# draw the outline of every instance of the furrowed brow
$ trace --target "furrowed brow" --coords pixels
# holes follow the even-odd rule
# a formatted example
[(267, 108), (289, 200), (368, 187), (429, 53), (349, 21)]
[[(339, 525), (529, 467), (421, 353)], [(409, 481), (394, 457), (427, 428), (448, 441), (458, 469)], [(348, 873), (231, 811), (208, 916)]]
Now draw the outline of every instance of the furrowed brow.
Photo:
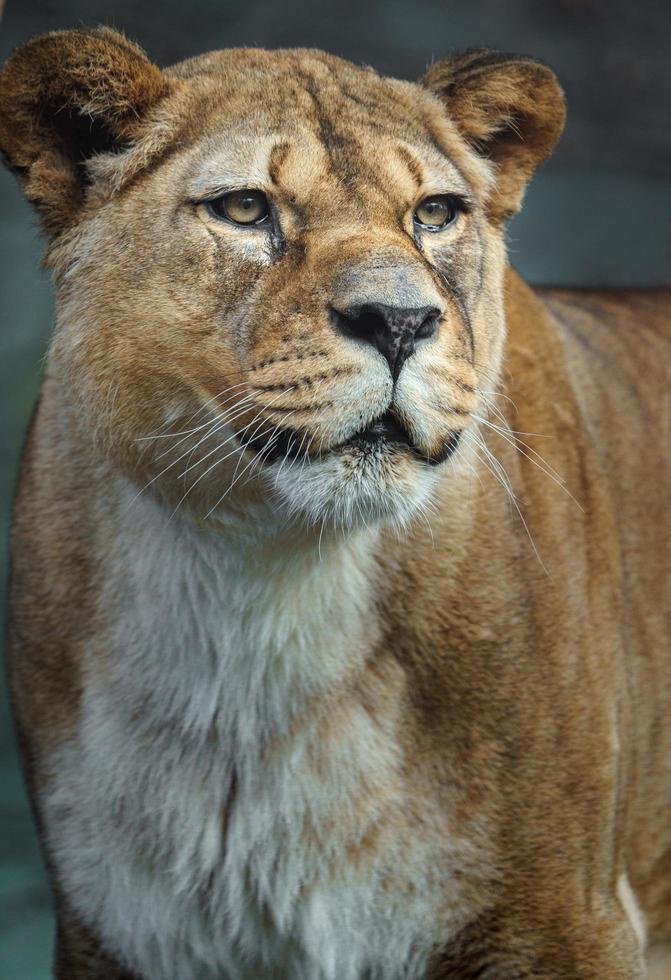
[(395, 146), (398, 155), (409, 172), (418, 190), (423, 186), (434, 185), (435, 190), (440, 189), (458, 194), (467, 202), (473, 199), (473, 191), (460, 169), (440, 144), (432, 138), (428, 138), (422, 149), (426, 151), (422, 154), (417, 154), (405, 142)]
[(275, 144), (270, 153), (268, 163), (268, 172), (270, 179), (275, 186), (279, 185), (282, 166), (286, 160), (290, 150), (290, 146), (288, 142), (284, 141)]
[(473, 197), (473, 190), (469, 182), (460, 168), (449, 153), (436, 138), (432, 132), (427, 138), (426, 143), (427, 148), (434, 159), (436, 166), (436, 170), (441, 171), (445, 169), (449, 169), (451, 179), (455, 185), (454, 190), (458, 193), (466, 200), (471, 200)]
[(418, 190), (423, 184), (425, 180), (421, 164), (414, 154), (404, 145), (401, 144), (396, 146), (396, 150), (401, 159), (409, 171)]
[(189, 182), (189, 192), (192, 198), (196, 199), (223, 192), (248, 188), (265, 188), (269, 182), (268, 166), (270, 158), (279, 142), (275, 140), (269, 143), (265, 140), (254, 139), (253, 134), (246, 138), (233, 139), (223, 148), (199, 164), (198, 171)]

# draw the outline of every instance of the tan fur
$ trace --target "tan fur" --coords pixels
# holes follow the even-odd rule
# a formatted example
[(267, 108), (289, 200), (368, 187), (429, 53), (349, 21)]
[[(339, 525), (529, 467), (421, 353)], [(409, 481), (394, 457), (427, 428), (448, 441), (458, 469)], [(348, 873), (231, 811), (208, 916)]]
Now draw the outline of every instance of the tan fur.
[[(263, 456), (241, 451), (214, 468), (221, 437), (194, 428), (225, 410), (237, 435), (289, 425), (301, 440), (306, 468), (297, 478), (293, 530), (258, 535), (252, 560), (282, 587), (297, 573), (296, 608), (314, 555), (342, 562), (342, 531), (365, 543), (370, 598), (360, 589), (364, 625), (342, 611), (342, 637), (352, 630), (352, 656), (329, 685), (298, 694), (284, 730), (270, 732), (262, 747), (268, 772), (310, 731), (303, 767), (327, 791), (343, 740), (363, 718), (375, 734), (378, 759), (329, 822), (304, 818), (305, 853), (326, 854), (342, 838), (345, 858), (324, 874), (364, 880), (385, 854), (399, 854), (386, 888), (415, 902), (406, 880), (419, 845), (428, 847), (445, 886), (426, 936), (436, 935), (425, 977), (642, 979), (646, 949), (671, 938), (671, 795), (669, 521), (671, 406), (671, 327), (668, 293), (531, 291), (506, 264), (501, 222), (519, 208), (527, 179), (553, 149), (565, 120), (562, 95), (550, 70), (529, 60), (479, 52), (439, 62), (418, 85), (395, 81), (319, 52), (242, 50), (210, 53), (161, 72), (124, 37), (101, 30), (48, 35), (19, 50), (0, 74), (0, 146), (44, 220), (58, 295), (58, 321), (41, 396), (24, 454), (13, 527), (10, 630), (12, 692), (28, 777), (58, 903), (57, 978), (127, 977), (128, 958), (74, 910), (48, 798), (63, 775), (56, 764), (80, 743), (86, 699), (115, 675), (114, 637), (135, 614), (127, 586), (134, 543), (132, 497), (139, 491), (194, 535), (223, 535), (231, 550), (282, 511), (277, 470)], [(435, 475), (427, 522), (378, 512), (362, 498), (362, 523), (326, 506), (318, 521), (302, 502), (300, 481), (318, 472), (323, 457), (392, 403), (423, 457), (398, 448), (381, 463), (381, 499), (410, 500), (421, 480)], [(440, 307), (440, 329), (404, 365), (394, 394), (378, 353), (339, 334), (328, 311), (356, 301)], [(230, 188), (263, 187), (281, 218), (281, 237), (221, 224), (198, 201)], [(410, 216), (421, 197), (449, 191), (466, 199), (467, 208), (444, 233), (417, 235)], [(363, 465), (357, 450), (342, 449), (342, 482), (355, 486)], [(238, 787), (233, 779), (220, 830), (225, 847)], [(457, 432), (462, 436), (453, 458), (428, 467)], [(143, 701), (128, 722), (141, 724), (157, 707)], [(160, 842), (158, 824), (136, 829)], [(509, 479), (515, 506), (499, 484)], [(500, 463), (487, 465), (484, 445)]]

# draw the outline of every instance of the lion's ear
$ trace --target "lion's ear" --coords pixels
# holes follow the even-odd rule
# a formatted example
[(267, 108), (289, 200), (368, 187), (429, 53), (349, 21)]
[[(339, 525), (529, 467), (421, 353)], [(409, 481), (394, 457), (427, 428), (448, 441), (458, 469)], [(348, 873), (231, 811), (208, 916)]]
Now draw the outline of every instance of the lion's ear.
[(34, 39), (18, 50), (6, 63), (0, 74), (0, 148), (9, 167), (17, 174), (26, 195), (38, 208), (47, 231), (54, 235), (72, 221), (82, 200), (86, 181), (85, 162), (97, 153), (122, 149), (138, 134), (144, 117), (168, 92), (169, 84), (158, 67), (149, 61), (141, 49), (116, 32), (106, 28), (51, 33)]
[(552, 152), (563, 130), (566, 112), (563, 93), (554, 73), (546, 66), (532, 60), (490, 51), (474, 51), (445, 59), (433, 65), (420, 81), (442, 100), (449, 115), (470, 145), (480, 154), (495, 163), (497, 172), (490, 205), (492, 216), (501, 221), (519, 211), (526, 185), (536, 169)]

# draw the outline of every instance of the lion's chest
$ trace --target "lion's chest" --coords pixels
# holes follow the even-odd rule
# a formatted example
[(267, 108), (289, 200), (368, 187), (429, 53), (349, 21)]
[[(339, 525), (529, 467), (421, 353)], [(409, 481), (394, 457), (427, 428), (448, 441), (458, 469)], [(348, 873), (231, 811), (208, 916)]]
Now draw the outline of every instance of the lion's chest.
[(397, 706), (392, 696), (370, 700), (358, 690), (369, 634), (368, 580), (356, 554), (332, 569), (316, 568), (312, 582), (262, 584), (228, 578), (226, 591), (208, 576), (184, 578), (175, 567), (152, 561), (148, 576), (145, 553), (137, 577), (129, 565), (126, 615), (116, 628), (115, 651), (104, 681), (88, 685), (79, 740), (63, 750), (49, 803), (51, 832), (62, 876), (77, 908), (116, 953), (148, 980), (206, 980), (268, 976), (298, 980), (350, 980), (379, 975), (391, 980), (423, 975), (451, 870), (443, 860), (448, 829), (428, 799), (416, 805), (398, 732)]
[[(188, 783), (166, 780), (161, 799), (170, 801), (170, 813), (163, 804), (160, 868), (148, 874), (138, 868), (148, 841), (130, 849), (124, 861), (122, 839), (108, 871), (118, 879), (120, 901), (109, 918), (123, 923), (118, 947), (133, 950), (133, 962), (155, 980), (272, 976), (289, 980), (356, 980), (374, 974), (390, 978), (421, 976), (438, 916), (444, 882), (435, 870), (433, 846), (408, 825), (403, 808), (409, 804), (394, 770), (395, 747), (383, 744), (369, 719), (355, 714), (345, 737), (323, 754), (310, 760), (310, 732), (303, 732), (270, 761), (249, 760), (232, 780), (218, 759), (204, 755), (187, 760), (192, 770)], [(147, 795), (124, 831), (128, 835), (135, 820), (148, 823), (152, 802)], [(153, 921), (148, 923), (142, 909), (153, 908)]]
[(399, 747), (360, 706), (336, 707), (338, 733), (327, 717), (316, 718), (262, 754), (252, 745), (233, 753), (216, 744), (171, 742), (166, 733), (143, 731), (113, 735), (98, 705), (89, 716), (90, 727), (102, 735), (97, 746), (78, 747), (63, 762), (69, 781), (51, 801), (65, 815), (77, 797), (79, 826), (64, 833), (63, 873), (82, 913), (115, 951), (147, 980), (249, 980), (265, 976), (287, 980), (357, 980), (376, 975), (391, 979), (422, 977), (439, 915), (449, 867), (441, 866), (435, 838), (407, 816), (412, 801), (399, 771)]

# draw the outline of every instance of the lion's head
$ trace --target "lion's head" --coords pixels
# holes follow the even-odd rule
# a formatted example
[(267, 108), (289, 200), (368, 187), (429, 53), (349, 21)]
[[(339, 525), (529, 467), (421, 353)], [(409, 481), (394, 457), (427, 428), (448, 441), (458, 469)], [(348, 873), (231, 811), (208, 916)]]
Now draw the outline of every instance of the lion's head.
[(147, 484), (168, 503), (213, 518), (252, 499), (268, 501), (282, 513), (343, 526), (386, 519), (403, 524), (423, 506), (440, 473), (455, 463), (483, 391), (495, 388), (503, 346), (503, 223), (520, 205), (526, 181), (555, 145), (565, 119), (562, 94), (551, 70), (530, 60), (479, 51), (439, 62), (417, 84), (394, 80), (315, 50), (232, 50), (210, 53), (162, 72), (123, 36), (102, 28), (46, 35), (19, 49), (0, 75), (0, 146), (41, 214), (51, 240), (47, 259), (55, 272), (59, 305), (51, 368), (65, 388), (83, 432), (140, 486)]

